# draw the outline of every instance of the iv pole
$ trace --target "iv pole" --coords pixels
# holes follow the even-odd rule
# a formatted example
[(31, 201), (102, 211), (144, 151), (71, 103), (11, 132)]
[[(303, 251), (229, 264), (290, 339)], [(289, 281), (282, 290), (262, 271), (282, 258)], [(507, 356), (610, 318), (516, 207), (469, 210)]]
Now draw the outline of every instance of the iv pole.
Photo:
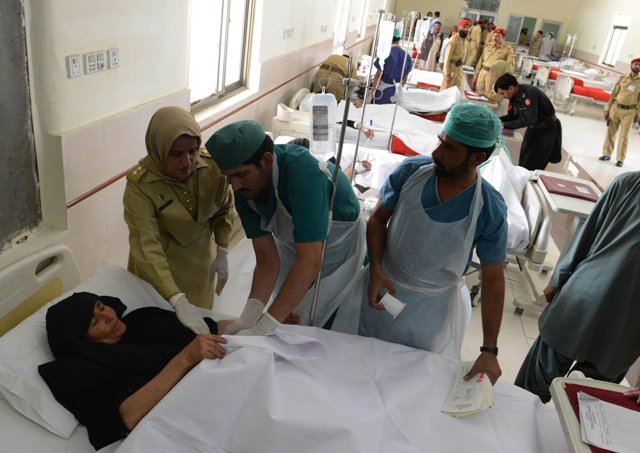
[[(340, 169), (344, 140), (347, 124), (349, 109), (354, 92), (358, 85), (358, 80), (347, 77), (342, 82), (346, 89), (345, 104), (335, 165), (331, 180), (332, 182), (332, 190), (329, 205), (329, 213), (327, 238), (330, 232), (334, 204), (337, 187), (337, 180)], [(325, 239), (323, 246), (320, 270), (317, 275), (314, 287), (314, 293), (310, 309), (308, 325), (312, 325), (315, 318), (321, 278), (327, 243)], [(367, 76), (367, 82), (365, 86), (364, 102), (362, 110), (361, 121), (361, 125), (363, 124), (367, 100), (370, 88), (371, 73), (373, 68), (373, 55), (372, 58), (372, 63), (369, 67), (369, 73)], [(373, 50), (377, 52), (377, 45), (379, 37), (380, 24), (385, 11), (382, 9), (378, 11), (378, 20)], [(360, 139), (360, 132), (357, 137), (353, 163), (351, 168), (355, 168), (357, 155)], [(348, 75), (351, 76), (351, 67), (352, 63), (349, 59), (349, 70)], [(353, 172), (349, 182), (353, 181)]]

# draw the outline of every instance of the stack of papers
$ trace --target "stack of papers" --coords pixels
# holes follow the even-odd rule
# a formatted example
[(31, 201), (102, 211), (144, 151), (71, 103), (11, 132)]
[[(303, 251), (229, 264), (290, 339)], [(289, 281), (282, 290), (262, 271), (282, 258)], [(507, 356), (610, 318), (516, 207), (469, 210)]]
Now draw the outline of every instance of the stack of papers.
[(578, 392), (581, 433), (583, 442), (608, 450), (622, 453), (638, 451), (638, 434), (640, 430), (640, 412), (635, 411), (610, 403), (601, 400), (584, 392)]
[(460, 362), (454, 370), (454, 380), (453, 385), (442, 411), (456, 417), (463, 417), (476, 414), (485, 410), (492, 406), (494, 401), (493, 388), (489, 378), (485, 373), (481, 373), (466, 382), (463, 378), (471, 369), (474, 363), (471, 361), (467, 362)]

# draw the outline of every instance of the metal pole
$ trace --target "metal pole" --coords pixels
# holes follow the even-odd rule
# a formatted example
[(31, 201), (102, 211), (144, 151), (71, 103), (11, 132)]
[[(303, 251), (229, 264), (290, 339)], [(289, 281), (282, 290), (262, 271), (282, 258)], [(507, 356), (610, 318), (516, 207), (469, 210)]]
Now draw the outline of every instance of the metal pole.
[[(331, 230), (332, 214), (337, 186), (337, 181), (339, 173), (345, 134), (347, 125), (348, 115), (350, 104), (350, 99), (358, 82), (350, 78), (345, 78), (342, 85), (346, 85), (347, 101), (345, 105), (339, 141), (334, 170), (331, 178), (332, 188), (329, 204), (329, 209), (327, 233), (327, 239), (323, 240), (323, 245), (320, 268), (316, 278), (314, 289), (314, 293), (310, 309), (308, 325), (312, 326), (314, 321), (320, 287), (322, 268), (324, 261), (328, 237)], [(352, 70), (349, 69), (349, 76)]]
[[(385, 10), (381, 9), (377, 11), (378, 15), (378, 20), (371, 54), (371, 64), (369, 65), (369, 69), (365, 86), (365, 90), (362, 110), (360, 122), (360, 127), (363, 126), (367, 102), (370, 88), (371, 76), (373, 67), (374, 57), (377, 51), (377, 47), (379, 39), (380, 25), (382, 18), (385, 13)], [(355, 175), (355, 168), (357, 161), (357, 154), (359, 149), (360, 137), (360, 133), (357, 134), (354, 156), (352, 164), (352, 168), (353, 170), (349, 178), (350, 183), (353, 183), (353, 179)], [(350, 101), (350, 96), (346, 97), (348, 104)], [(347, 108), (345, 106), (345, 112), (347, 112)], [(343, 128), (345, 123), (343, 120)]]

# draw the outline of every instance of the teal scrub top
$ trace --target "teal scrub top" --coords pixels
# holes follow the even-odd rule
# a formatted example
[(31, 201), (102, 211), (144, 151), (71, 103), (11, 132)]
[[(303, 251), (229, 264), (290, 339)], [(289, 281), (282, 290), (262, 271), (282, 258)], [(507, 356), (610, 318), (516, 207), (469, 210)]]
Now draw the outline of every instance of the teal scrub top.
[[(329, 174), (321, 170), (319, 163), (305, 147), (285, 143), (284, 145), (274, 145), (274, 153), (279, 170), (278, 194), (287, 211), (291, 214), (294, 226), (294, 242), (299, 243), (321, 241), (327, 239), (329, 203), (332, 189), (331, 176), (335, 167), (332, 163), (327, 164)], [(276, 201), (275, 192), (271, 188), (266, 205), (255, 202), (257, 212), (253, 209), (240, 193), (235, 193), (235, 204), (247, 237), (253, 239), (272, 234), (261, 229), (261, 219), (270, 220), (276, 211)], [(338, 175), (338, 183), (333, 210), (333, 221), (355, 221), (359, 216), (360, 205), (346, 176), (340, 171)]]

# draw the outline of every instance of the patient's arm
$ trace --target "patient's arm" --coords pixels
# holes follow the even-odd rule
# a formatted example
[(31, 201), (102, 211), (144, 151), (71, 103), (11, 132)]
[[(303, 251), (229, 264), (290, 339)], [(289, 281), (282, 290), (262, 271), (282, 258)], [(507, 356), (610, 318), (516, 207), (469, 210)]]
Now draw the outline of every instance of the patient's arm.
[(126, 428), (131, 431), (138, 423), (180, 380), (191, 368), (205, 358), (213, 359), (225, 357), (225, 350), (222, 344), (228, 341), (217, 335), (205, 334), (197, 336), (184, 348), (152, 379), (121, 403), (119, 411)]
[(640, 387), (635, 388), (628, 391), (624, 392), (624, 395), (627, 397), (636, 399), (636, 403), (640, 405)]
[[(502, 318), (503, 310), (505, 289), (503, 265), (500, 263), (491, 265), (485, 264), (481, 265), (482, 281), (483, 282), (481, 311), (483, 331), (483, 346), (492, 347), (497, 347), (497, 340)], [(465, 378), (468, 379), (479, 373), (484, 372), (488, 374), (493, 385), (502, 374), (496, 355), (489, 352), (482, 352), (476, 360), (472, 368)]]

